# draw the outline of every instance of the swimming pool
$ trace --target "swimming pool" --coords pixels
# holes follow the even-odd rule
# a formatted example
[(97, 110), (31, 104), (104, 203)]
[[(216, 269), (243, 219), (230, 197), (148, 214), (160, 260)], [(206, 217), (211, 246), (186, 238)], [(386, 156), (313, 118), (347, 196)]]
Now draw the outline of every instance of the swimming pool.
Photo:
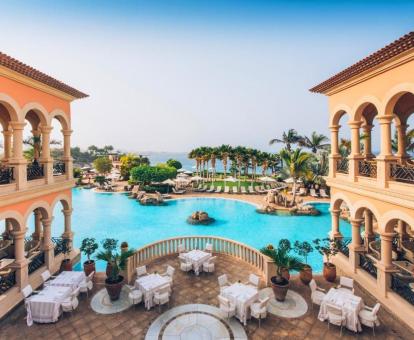
[[(168, 206), (144, 206), (122, 194), (98, 193), (84, 189), (73, 189), (73, 206), (72, 229), (75, 233), (74, 242), (77, 248), (84, 237), (94, 237), (99, 241), (108, 237), (128, 242), (130, 247), (137, 248), (158, 240), (178, 236), (203, 235), (214, 235), (236, 240), (256, 248), (260, 248), (270, 243), (275, 244), (282, 238), (288, 238), (292, 243), (297, 240), (310, 242), (316, 238), (325, 238), (330, 230), (331, 220), (328, 203), (317, 203), (313, 204), (323, 213), (318, 217), (302, 216), (274, 216), (255, 213), (256, 206), (240, 201), (215, 198), (186, 198), (168, 201)], [(186, 219), (193, 211), (204, 210), (217, 221), (211, 226), (198, 226), (186, 224)], [(59, 236), (63, 230), (63, 217), (59, 206), (54, 213), (55, 219), (53, 223), (53, 236)], [(322, 270), (322, 257), (315, 251), (309, 255), (308, 261), (316, 273)], [(350, 229), (345, 221), (341, 221), (341, 232), (347, 236)], [(103, 270), (105, 263), (97, 263), (98, 270)]]

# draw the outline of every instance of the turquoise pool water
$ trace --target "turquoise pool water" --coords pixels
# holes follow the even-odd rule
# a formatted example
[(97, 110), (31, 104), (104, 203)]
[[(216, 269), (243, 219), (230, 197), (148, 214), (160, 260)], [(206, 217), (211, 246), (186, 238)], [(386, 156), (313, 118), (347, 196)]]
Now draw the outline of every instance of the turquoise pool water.
[[(94, 237), (99, 241), (107, 237), (116, 238), (121, 242), (126, 240), (131, 247), (137, 248), (160, 239), (178, 236), (199, 235), (214, 235), (236, 240), (254, 247), (259, 248), (271, 243), (275, 244), (282, 238), (287, 238), (292, 241), (299, 240), (311, 241), (316, 238), (325, 238), (330, 229), (331, 220), (328, 204), (320, 203), (313, 204), (323, 213), (318, 217), (275, 216), (259, 214), (255, 212), (256, 207), (244, 202), (232, 200), (208, 198), (187, 198), (169, 201), (168, 205), (159, 207), (143, 206), (122, 194), (99, 194), (83, 189), (73, 189), (73, 207), (72, 228), (75, 233), (74, 241), (76, 246), (80, 245), (82, 239), (86, 237)], [(196, 210), (203, 210), (216, 219), (215, 224), (208, 226), (196, 226), (187, 224), (186, 220), (189, 215)], [(63, 230), (63, 217), (60, 211), (62, 207), (57, 206), (54, 213), (53, 236), (59, 236)], [(322, 265), (322, 258), (315, 250), (310, 256), (308, 260), (316, 272), (321, 271)], [(341, 222), (341, 232), (348, 236), (350, 229), (346, 222)], [(104, 263), (98, 263), (98, 269), (104, 269)]]

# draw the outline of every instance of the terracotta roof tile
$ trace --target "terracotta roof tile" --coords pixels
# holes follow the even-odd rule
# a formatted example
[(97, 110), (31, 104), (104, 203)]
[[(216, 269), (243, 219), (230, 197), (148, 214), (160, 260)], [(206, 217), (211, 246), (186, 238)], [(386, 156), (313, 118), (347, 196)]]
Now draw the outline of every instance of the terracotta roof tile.
[(374, 53), (349, 67), (309, 90), (312, 92), (323, 93), (333, 87), (351, 78), (400, 54), (410, 49), (414, 48), (414, 32), (410, 32), (397, 40)]
[(72, 96), (76, 98), (84, 98), (89, 96), (67, 85), (60, 81), (45, 74), (5, 54), (0, 52), (0, 65), (10, 69), (11, 70), (19, 73), (25, 76), (33, 79), (63, 92)]

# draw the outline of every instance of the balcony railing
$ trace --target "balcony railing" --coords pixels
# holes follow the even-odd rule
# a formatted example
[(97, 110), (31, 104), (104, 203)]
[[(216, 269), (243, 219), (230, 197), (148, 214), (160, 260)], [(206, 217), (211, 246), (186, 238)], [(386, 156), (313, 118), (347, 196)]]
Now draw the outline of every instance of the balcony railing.
[(351, 237), (343, 237), (339, 242), (339, 247), (338, 245), (339, 251), (339, 252), (343, 254), (348, 257), (349, 257), (349, 250), (348, 245), (351, 243), (352, 239)]
[(6, 184), (10, 184), (13, 180), (13, 172), (14, 168), (5, 166), (5, 167), (0, 166), (0, 185)]
[(349, 172), (349, 162), (347, 158), (341, 158), (337, 160), (336, 165), (336, 171), (339, 173), (348, 174)]
[(53, 237), (52, 238), (52, 242), (53, 242), (55, 247), (54, 248), (54, 256), (56, 256), (62, 253), (64, 248), (63, 242), (63, 238)]
[(413, 184), (414, 182), (414, 166), (412, 165), (404, 165), (396, 163), (391, 163), (390, 166), (390, 175), (391, 179), (395, 180), (395, 181)]
[(40, 253), (34, 257), (32, 259), (28, 266), (28, 271), (30, 275), (32, 273), (41, 267), (45, 262), (45, 256), (44, 252), (42, 252)]
[(43, 177), (44, 175), (44, 166), (39, 164), (38, 162), (34, 162), (32, 163), (27, 165), (27, 179), (28, 181), (38, 179)]
[(16, 283), (16, 273), (14, 270), (9, 273), (4, 275), (1, 275), (0, 278), (0, 295), (4, 294), (6, 291), (13, 287)]
[(53, 175), (55, 176), (59, 176), (65, 174), (66, 171), (65, 167), (65, 163), (61, 161), (55, 161), (53, 165)]
[(414, 278), (411, 276), (407, 276), (396, 273), (391, 275), (391, 289), (411, 304), (414, 305), (414, 292), (411, 288), (410, 285), (413, 281), (414, 283)]
[(376, 161), (374, 161), (360, 160), (358, 163), (359, 175), (362, 176), (366, 177), (375, 178), (377, 177), (377, 165)]
[(360, 254), (360, 267), (369, 273), (369, 274), (375, 278), (377, 278), (377, 268), (375, 265), (374, 260), (372, 260), (369, 256), (362, 254)]

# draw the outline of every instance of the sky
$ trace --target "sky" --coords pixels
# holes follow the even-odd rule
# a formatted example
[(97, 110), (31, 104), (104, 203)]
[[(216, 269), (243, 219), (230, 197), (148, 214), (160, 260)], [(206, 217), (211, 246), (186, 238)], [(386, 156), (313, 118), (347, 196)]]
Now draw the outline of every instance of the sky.
[(184, 152), (201, 145), (243, 145), (269, 151), (276, 149), (268, 144), (270, 139), (278, 137), (289, 128), (295, 128), (301, 135), (317, 131), (329, 136), (327, 100), (323, 95), (309, 93), (309, 88), (403, 35), (413, 30), (414, 1), (242, 1), (211, 0), (119, 1), (66, 1), (19, 0), (3, 2), (0, 15), (1, 51), (14, 57), (90, 95), (87, 99), (72, 102), (72, 145), (81, 146), (111, 144), (123, 151), (155, 151)]

